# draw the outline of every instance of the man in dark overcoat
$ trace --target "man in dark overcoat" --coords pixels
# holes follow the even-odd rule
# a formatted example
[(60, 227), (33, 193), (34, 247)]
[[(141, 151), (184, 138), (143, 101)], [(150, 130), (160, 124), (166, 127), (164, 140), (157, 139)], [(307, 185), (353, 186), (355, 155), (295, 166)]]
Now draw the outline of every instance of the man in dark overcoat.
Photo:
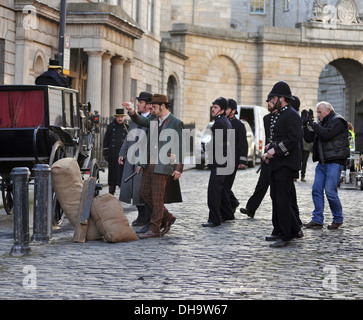
[[(208, 186), (207, 197), (209, 212), (208, 221), (202, 224), (203, 227), (215, 227), (220, 225), (222, 221), (231, 220), (235, 218), (232, 206), (231, 206), (228, 193), (225, 184), (225, 180), (228, 170), (224, 170), (229, 165), (228, 161), (224, 163), (220, 163), (218, 159), (222, 155), (228, 156), (227, 153), (229, 151), (228, 144), (228, 129), (232, 130), (232, 125), (225, 115), (225, 112), (228, 107), (228, 101), (223, 97), (218, 97), (212, 104), (211, 114), (215, 119), (214, 123), (211, 129), (212, 133), (212, 139), (210, 143), (210, 148), (207, 143), (206, 149), (211, 148), (206, 152), (206, 156), (210, 155), (210, 161), (208, 165), (211, 170)], [(216, 141), (217, 133), (222, 133), (222, 141)], [(229, 174), (233, 173), (234, 167), (234, 163), (230, 171)]]
[(270, 191), (272, 202), (273, 211), (272, 216), (273, 228), (273, 232), (271, 236), (266, 238), (266, 240), (275, 241), (269, 246), (274, 247), (281, 247), (289, 245), (290, 241), (295, 238), (300, 238), (303, 236), (300, 225), (296, 217), (292, 207), (292, 190), (294, 190), (294, 178), (296, 178), (301, 167), (301, 156), (302, 122), (298, 113), (293, 109), (289, 103), (293, 99), (289, 85), (285, 82), (281, 81), (274, 85), (269, 95), (272, 97), (271, 101), (277, 110), (277, 113), (272, 114), (270, 130), (271, 134), (271, 141), (267, 148), (267, 152), (263, 156), (263, 160), (267, 162), (270, 167), (271, 172), (270, 181)]
[(108, 177), (109, 193), (114, 194), (116, 190), (116, 186), (120, 186), (122, 177), (123, 166), (118, 163), (119, 156), (119, 152), (126, 137), (128, 132), (128, 126), (125, 122), (125, 118), (126, 114), (124, 109), (116, 109), (115, 118), (113, 122), (108, 125), (104, 138), (103, 143), (103, 155), (105, 159), (109, 164), (108, 169)]
[(50, 59), (49, 61), (48, 70), (46, 71), (36, 78), (35, 83), (38, 85), (49, 85), (65, 87), (69, 87), (69, 81), (62, 73), (62, 66), (60, 66), (59, 60), (54, 60)]
[(235, 178), (238, 169), (246, 168), (248, 161), (247, 154), (248, 156), (248, 145), (245, 125), (238, 119), (235, 117), (238, 113), (237, 108), (237, 102), (233, 99), (228, 99), (228, 107), (226, 111), (226, 117), (230, 120), (232, 127), (235, 131), (235, 168), (232, 174), (226, 176), (225, 180), (225, 184), (233, 211), (239, 206), (239, 202), (233, 193), (232, 188)]

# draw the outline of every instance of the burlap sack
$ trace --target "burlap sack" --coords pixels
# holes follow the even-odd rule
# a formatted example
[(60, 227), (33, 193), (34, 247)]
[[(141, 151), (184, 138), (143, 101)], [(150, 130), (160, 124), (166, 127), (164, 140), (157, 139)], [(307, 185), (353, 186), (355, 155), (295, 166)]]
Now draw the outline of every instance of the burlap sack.
[[(77, 162), (74, 158), (63, 158), (54, 163), (51, 168), (51, 175), (52, 185), (58, 200), (66, 216), (72, 225), (75, 226), (77, 222), (77, 217), (81, 196), (83, 186), (83, 182), (79, 166)], [(98, 230), (96, 224), (90, 216), (86, 237), (86, 240), (96, 240), (101, 238), (102, 236)]]
[(133, 241), (138, 239), (134, 230), (130, 226), (128, 220), (125, 215), (122, 207), (120, 203), (113, 195), (109, 194), (104, 194), (94, 198), (91, 209), (91, 216), (94, 220), (96, 224), (98, 229), (106, 240), (109, 242), (122, 242)]

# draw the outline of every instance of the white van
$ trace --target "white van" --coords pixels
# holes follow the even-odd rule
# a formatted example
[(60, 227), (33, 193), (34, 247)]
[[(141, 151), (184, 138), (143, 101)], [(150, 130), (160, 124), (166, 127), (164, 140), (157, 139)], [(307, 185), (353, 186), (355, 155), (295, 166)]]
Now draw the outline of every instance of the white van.
[(263, 119), (264, 116), (269, 113), (267, 108), (259, 106), (245, 105), (238, 105), (237, 108), (238, 113), (237, 117), (241, 120), (241, 119), (247, 121), (250, 125), (253, 131), (255, 136), (256, 154), (256, 158), (261, 158), (264, 153), (265, 139), (265, 133)]

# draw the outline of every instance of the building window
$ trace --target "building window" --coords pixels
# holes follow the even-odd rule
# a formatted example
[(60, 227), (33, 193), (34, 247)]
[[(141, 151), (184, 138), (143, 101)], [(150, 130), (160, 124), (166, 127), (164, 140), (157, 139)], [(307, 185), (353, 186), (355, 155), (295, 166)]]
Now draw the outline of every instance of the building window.
[(263, 14), (265, 13), (265, 0), (250, 0), (250, 13)]
[(290, 7), (290, 0), (284, 0), (285, 4), (284, 5), (284, 11), (289, 11)]
[(132, 16), (133, 20), (137, 23), (139, 23), (139, 0), (133, 0), (133, 7)]
[(147, 22), (148, 22), (147, 27), (148, 31), (153, 32), (154, 32), (154, 0), (146, 0), (148, 1), (148, 5), (147, 12), (148, 12), (147, 17), (148, 17)]

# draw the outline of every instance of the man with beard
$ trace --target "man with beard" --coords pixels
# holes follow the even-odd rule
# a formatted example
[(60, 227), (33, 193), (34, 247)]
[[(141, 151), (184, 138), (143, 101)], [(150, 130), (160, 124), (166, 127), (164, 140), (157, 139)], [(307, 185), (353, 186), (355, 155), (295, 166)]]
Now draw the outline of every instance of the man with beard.
[(233, 193), (232, 188), (235, 178), (238, 169), (246, 168), (248, 160), (247, 158), (248, 152), (248, 145), (245, 125), (238, 119), (235, 117), (238, 113), (237, 108), (237, 102), (233, 99), (228, 99), (228, 107), (226, 110), (226, 116), (231, 123), (232, 127), (235, 131), (235, 168), (232, 174), (226, 176), (225, 181), (225, 186), (227, 190), (232, 208), (234, 212), (239, 205), (239, 202)]
[(303, 237), (301, 228), (292, 208), (292, 200), (291, 191), (294, 187), (294, 178), (296, 178), (301, 167), (301, 144), (302, 132), (301, 128), (302, 124), (300, 116), (291, 106), (289, 102), (294, 99), (289, 86), (286, 82), (280, 81), (274, 85), (269, 95), (274, 106), (278, 111), (272, 115), (270, 130), (271, 134), (271, 141), (266, 147), (267, 152), (263, 155), (263, 159), (270, 167), (271, 172), (270, 179), (270, 191), (272, 202), (273, 211), (272, 215), (273, 229), (273, 233), (268, 240), (273, 242), (269, 247), (283, 247), (290, 244), (290, 240)]
[[(215, 227), (220, 225), (222, 221), (231, 220), (235, 219), (233, 210), (225, 184), (225, 179), (227, 175), (223, 172), (225, 168), (230, 163), (219, 163), (218, 159), (220, 155), (227, 155), (228, 150), (228, 129), (232, 129), (232, 125), (225, 115), (225, 112), (228, 107), (228, 101), (223, 97), (218, 97), (212, 104), (211, 114), (215, 119), (214, 123), (211, 129), (212, 133), (212, 139), (210, 143), (212, 144), (211, 161), (208, 165), (211, 170), (208, 188), (208, 197), (209, 217), (207, 222), (201, 225), (204, 227)], [(216, 131), (222, 132), (223, 138), (221, 145), (216, 139)], [(234, 169), (234, 164), (233, 166), (232, 173)], [(207, 144), (206, 148), (209, 148)]]

